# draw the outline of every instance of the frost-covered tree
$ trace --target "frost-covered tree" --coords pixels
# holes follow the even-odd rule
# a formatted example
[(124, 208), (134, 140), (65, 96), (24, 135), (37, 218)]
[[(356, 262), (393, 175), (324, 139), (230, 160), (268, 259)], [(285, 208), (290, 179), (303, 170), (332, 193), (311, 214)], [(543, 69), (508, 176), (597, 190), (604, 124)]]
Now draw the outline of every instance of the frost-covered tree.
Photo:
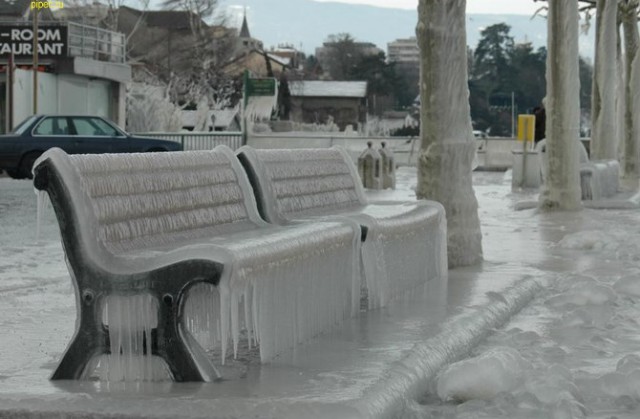
[(133, 82), (128, 85), (127, 92), (127, 108), (126, 129), (131, 132), (175, 132), (180, 130), (182, 126), (181, 109), (171, 102), (169, 95), (170, 86), (162, 86), (143, 83), (137, 83)]
[(579, 62), (578, 45), (579, 25), (578, 2), (562, 0), (548, 0), (548, 55), (546, 72), (547, 76), (546, 132), (548, 164), (545, 184), (540, 195), (540, 207), (544, 209), (556, 209), (573, 210), (581, 208), (581, 198), (579, 172), (579, 123), (580, 119), (579, 90)]
[(625, 177), (637, 177), (640, 173), (638, 150), (640, 138), (640, 38), (638, 28), (638, 18), (639, 0), (623, 0), (620, 6), (624, 37), (625, 59), (625, 110), (623, 138), (625, 151), (622, 165)]
[(618, 0), (597, 0), (596, 7), (596, 36), (595, 59), (592, 93), (592, 116), (591, 155), (592, 159), (617, 159), (617, 129), (618, 121), (616, 109), (616, 103), (618, 80), (617, 42), (618, 37), (617, 24)]
[(472, 131), (468, 98), (466, 29), (465, 18), (466, 0), (420, 0), (418, 9), (419, 17), (416, 32), (421, 53), (421, 81), (420, 86), (421, 108), (421, 148), (418, 166), (417, 198), (434, 200), (444, 204), (447, 216), (447, 243), (449, 266), (454, 267), (474, 264), (482, 260), (481, 232), (478, 214), (478, 204), (472, 186), (472, 165), (476, 147)]

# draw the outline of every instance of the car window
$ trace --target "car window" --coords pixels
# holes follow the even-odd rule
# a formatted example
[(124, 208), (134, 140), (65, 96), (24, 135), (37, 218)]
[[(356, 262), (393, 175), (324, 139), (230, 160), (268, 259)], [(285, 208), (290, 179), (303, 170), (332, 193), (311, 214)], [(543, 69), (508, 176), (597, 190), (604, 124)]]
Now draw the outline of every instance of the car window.
[(119, 132), (105, 121), (101, 119), (95, 118), (97, 119), (92, 119), (92, 123), (93, 121), (97, 127), (103, 132), (104, 132), (104, 135), (111, 136), (117, 136), (122, 134)]
[(89, 136), (114, 136), (121, 135), (116, 130), (104, 121), (98, 118), (72, 118), (72, 120), (76, 130), (76, 135)]
[(12, 134), (22, 135), (32, 124), (38, 117), (34, 115), (32, 115), (24, 120), (17, 126), (13, 129)]
[(69, 135), (69, 129), (66, 117), (47, 117), (42, 120), (36, 127), (33, 131), (34, 135), (41, 135), (45, 136), (56, 135)]

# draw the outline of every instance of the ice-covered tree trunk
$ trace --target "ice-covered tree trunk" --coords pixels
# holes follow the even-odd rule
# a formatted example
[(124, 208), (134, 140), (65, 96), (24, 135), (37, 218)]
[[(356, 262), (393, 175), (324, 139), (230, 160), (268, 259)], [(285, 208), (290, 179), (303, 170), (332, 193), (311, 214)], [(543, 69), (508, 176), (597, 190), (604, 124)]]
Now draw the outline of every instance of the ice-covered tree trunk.
[(193, 131), (196, 132), (204, 132), (208, 131), (209, 115), (209, 103), (206, 96), (203, 95), (198, 99)]
[(478, 204), (472, 186), (472, 164), (475, 154), (475, 146), (471, 123), (468, 98), (467, 69), (467, 55), (465, 21), (466, 0), (420, 0), (418, 9), (419, 19), (416, 31), (421, 53), (420, 95), (421, 99), (421, 148), (418, 166), (418, 198), (434, 200), (443, 204), (447, 217), (448, 258), (450, 267), (471, 265), (482, 260), (481, 234), (478, 213)]
[(580, 118), (579, 94), (578, 5), (576, 1), (558, 0), (548, 0), (548, 50), (546, 76), (547, 81), (546, 134), (548, 163), (546, 181), (540, 196), (540, 207), (544, 209), (559, 209), (572, 210), (581, 208), (581, 198), (579, 172), (579, 124)]
[(592, 159), (617, 159), (617, 128), (616, 100), (618, 75), (617, 68), (617, 20), (618, 0), (597, 0), (596, 11), (596, 34), (595, 63), (593, 76), (592, 99), (592, 127), (590, 151)]
[(638, 146), (640, 139), (640, 60), (639, 56), (640, 42), (637, 19), (638, 9), (638, 1), (632, 1), (623, 6), (622, 17), (624, 36), (625, 60), (625, 103), (624, 134), (623, 138), (625, 150), (624, 158), (622, 164), (625, 177), (638, 177), (640, 168), (639, 163)]
[(617, 159), (622, 162), (624, 161), (625, 147), (624, 139), (626, 104), (626, 87), (624, 81), (625, 66), (622, 48), (621, 23), (618, 18), (616, 26), (616, 69), (617, 71), (615, 101), (616, 105), (615, 111), (616, 121), (616, 135), (615, 139), (616, 143)]

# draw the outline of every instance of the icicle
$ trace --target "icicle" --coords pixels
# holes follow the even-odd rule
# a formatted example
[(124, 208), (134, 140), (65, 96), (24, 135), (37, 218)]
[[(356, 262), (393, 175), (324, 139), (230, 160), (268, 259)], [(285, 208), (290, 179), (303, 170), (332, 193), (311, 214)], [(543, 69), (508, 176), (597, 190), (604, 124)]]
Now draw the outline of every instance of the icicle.
[(98, 367), (98, 374), (100, 379), (106, 381), (155, 381), (167, 378), (168, 374), (166, 366), (160, 358), (152, 355), (151, 330), (157, 327), (157, 302), (151, 295), (145, 294), (144, 295), (122, 296), (110, 296), (104, 301), (102, 319), (104, 324), (108, 327), (110, 343), (110, 355), (101, 357)]
[(47, 195), (46, 191), (36, 190), (37, 202), (36, 239), (36, 243), (40, 241), (41, 230), (44, 216), (45, 207), (47, 200)]

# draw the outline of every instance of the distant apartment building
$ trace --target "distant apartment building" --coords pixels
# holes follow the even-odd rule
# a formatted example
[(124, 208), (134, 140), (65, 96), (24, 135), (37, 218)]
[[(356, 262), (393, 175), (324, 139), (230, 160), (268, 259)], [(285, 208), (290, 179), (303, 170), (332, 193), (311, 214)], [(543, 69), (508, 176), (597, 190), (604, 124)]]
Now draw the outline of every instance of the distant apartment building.
[(398, 39), (387, 44), (387, 56), (389, 60), (398, 63), (404, 62), (413, 63), (419, 63), (420, 55), (416, 37), (410, 37), (412, 38)]
[(410, 37), (412, 38), (398, 39), (387, 44), (387, 57), (389, 62), (395, 63), (396, 73), (405, 79), (412, 95), (417, 95), (419, 91), (420, 63), (420, 51), (418, 46), (416, 37)]

